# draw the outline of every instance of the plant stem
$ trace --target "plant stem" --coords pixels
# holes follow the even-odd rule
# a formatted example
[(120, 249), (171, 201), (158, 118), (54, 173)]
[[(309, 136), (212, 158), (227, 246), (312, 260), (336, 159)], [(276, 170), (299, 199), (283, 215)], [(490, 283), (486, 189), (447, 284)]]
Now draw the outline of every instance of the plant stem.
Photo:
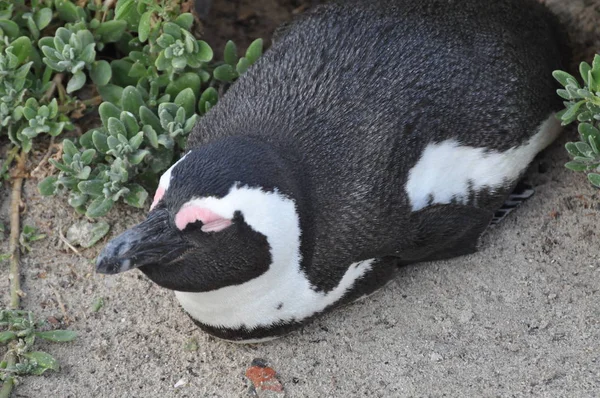
[(93, 106), (97, 106), (102, 103), (102, 96), (96, 96), (89, 99), (85, 100), (78, 101), (74, 103), (59, 106), (59, 112), (64, 113), (62, 114), (67, 114), (79, 108), (81, 103), (87, 107)]
[[(20, 277), (19, 262), (20, 254), (19, 250), (20, 220), (19, 208), (21, 201), (22, 186), (24, 178), (27, 153), (22, 151), (19, 157), (15, 175), (12, 184), (10, 234), (9, 248), (11, 256), (10, 261), (9, 279), (10, 283), (10, 293), (11, 299), (9, 304), (11, 309), (18, 310), (20, 306)], [(14, 378), (11, 376), (4, 381), (0, 393), (0, 398), (9, 398), (14, 386)], [(7, 364), (9, 368), (15, 365), (17, 361), (16, 352), (11, 348), (6, 356)]]
[(20, 220), (19, 207), (21, 202), (21, 198), (23, 179), (25, 171), (25, 165), (27, 157), (27, 153), (22, 151), (18, 161), (15, 178), (13, 179), (11, 201), (11, 219), (10, 223), (11, 231), (10, 230), (9, 253), (11, 254), (10, 261), (10, 269), (9, 273), (11, 300), (10, 303), (10, 309), (19, 309), (20, 305), (20, 279), (19, 262), (20, 254), (19, 250)]
[(52, 81), (52, 83), (50, 87), (40, 100), (40, 102), (51, 101), (49, 100), (53, 97), (58, 85), (62, 85), (62, 82), (64, 78), (64, 74), (63, 73), (60, 73), (56, 74)]
[[(5, 379), (2, 385), (2, 389), (0, 391), (0, 398), (10, 398), (14, 384), (14, 376), (10, 376)], [(16, 363), (16, 356), (15, 351), (11, 349), (6, 355), (7, 367), (13, 367)]]

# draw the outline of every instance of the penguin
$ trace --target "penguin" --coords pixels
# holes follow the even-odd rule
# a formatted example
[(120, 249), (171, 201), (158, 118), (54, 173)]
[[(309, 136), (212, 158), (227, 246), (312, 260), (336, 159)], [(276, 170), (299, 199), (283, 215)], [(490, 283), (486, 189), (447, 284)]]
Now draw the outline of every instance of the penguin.
[(108, 242), (97, 259), (97, 272), (112, 275), (137, 268), (159, 286), (172, 290), (185, 312), (208, 334), (228, 341), (254, 343), (279, 337), (340, 306), (371, 294), (393, 279), (399, 266), (459, 257), (477, 251), (479, 238), (516, 187), (533, 158), (557, 138), (561, 129), (555, 114), (562, 106), (552, 72), (563, 67), (568, 49), (558, 21), (544, 6), (533, 0), (343, 0), (320, 5), (279, 29), (269, 49), (195, 126), (188, 139), (185, 155), (161, 176), (147, 219)]

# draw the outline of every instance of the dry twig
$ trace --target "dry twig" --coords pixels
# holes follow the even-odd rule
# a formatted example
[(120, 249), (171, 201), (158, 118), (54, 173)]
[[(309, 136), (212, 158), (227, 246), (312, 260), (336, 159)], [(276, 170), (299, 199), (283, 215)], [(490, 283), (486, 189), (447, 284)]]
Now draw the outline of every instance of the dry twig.
[[(12, 182), (12, 189), (10, 213), (10, 229), (11, 227), (9, 244), (10, 262), (9, 278), (10, 284), (10, 303), (9, 305), (11, 309), (19, 309), (20, 305), (20, 294), (22, 293), (20, 287), (20, 271), (19, 267), (20, 253), (19, 241), (20, 231), (20, 209), (23, 180), (25, 173), (25, 166), (27, 158), (27, 153), (22, 151), (19, 157), (14, 178)], [(0, 398), (6, 398), (10, 397), (14, 384), (14, 379), (10, 376), (4, 382), (0, 391)], [(17, 359), (15, 354), (12, 350), (6, 358), (8, 367), (14, 366)]]

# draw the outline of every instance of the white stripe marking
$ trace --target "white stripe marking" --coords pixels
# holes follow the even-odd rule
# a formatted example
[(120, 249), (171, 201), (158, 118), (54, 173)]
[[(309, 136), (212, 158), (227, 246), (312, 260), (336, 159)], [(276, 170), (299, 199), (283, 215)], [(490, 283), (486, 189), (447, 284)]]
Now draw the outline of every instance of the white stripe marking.
[[(194, 204), (210, 210), (224, 217), (232, 218), (235, 211), (240, 211), (248, 225), (266, 237), (271, 249), (272, 263), (268, 271), (258, 277), (239, 285), (229, 286), (212, 291), (199, 293), (175, 292), (177, 298), (185, 310), (195, 319), (207, 325), (236, 329), (244, 326), (249, 329), (270, 325), (276, 322), (294, 320), (299, 321), (322, 311), (342, 298), (360, 277), (371, 269), (372, 259), (352, 264), (339, 283), (337, 287), (327, 293), (316, 291), (300, 268), (301, 257), (300, 250), (300, 231), (299, 220), (294, 201), (276, 192), (265, 192), (259, 189), (234, 186), (224, 198), (209, 197), (193, 200)], [(281, 309), (276, 309), (281, 302)]]
[(431, 197), (434, 204), (447, 204), (454, 200), (460, 203), (466, 203), (469, 195), (469, 188), (478, 191), (485, 189), (493, 190), (499, 188), (508, 181), (513, 182), (539, 152), (549, 145), (559, 134), (561, 130), (560, 123), (553, 114), (541, 124), (536, 134), (524, 145), (501, 152), (476, 147), (462, 146), (454, 139), (428, 145), (416, 165), (410, 170), (405, 189), (411, 202), (412, 210), (416, 211), (428, 206)]

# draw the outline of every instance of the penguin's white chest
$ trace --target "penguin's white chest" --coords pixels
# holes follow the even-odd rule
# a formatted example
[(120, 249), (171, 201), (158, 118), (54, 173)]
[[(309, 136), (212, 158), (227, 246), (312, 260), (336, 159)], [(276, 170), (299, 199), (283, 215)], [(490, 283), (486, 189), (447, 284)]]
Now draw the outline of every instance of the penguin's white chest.
[(247, 330), (303, 320), (321, 312), (344, 297), (361, 277), (371, 270), (373, 260), (366, 260), (351, 265), (336, 287), (328, 292), (317, 292), (299, 268), (292, 265), (285, 273), (274, 267), (262, 275), (243, 284), (225, 287), (214, 291), (199, 293), (175, 292), (176, 297), (186, 312), (199, 322), (211, 326), (232, 329), (246, 328)]
[(293, 322), (297, 322), (321, 312), (344, 297), (352, 288), (357, 280), (363, 277), (372, 267), (373, 259), (351, 264), (335, 288), (327, 292), (318, 291), (310, 282), (300, 266), (302, 260), (300, 252), (300, 227), (299, 218), (294, 201), (278, 192), (265, 192), (257, 188), (241, 187), (234, 185), (225, 198), (207, 198), (199, 200), (204, 208), (208, 208), (214, 213), (231, 218), (234, 212), (239, 210), (243, 214), (245, 222), (256, 231), (265, 236), (270, 247), (271, 261), (269, 269), (261, 275), (245, 282), (206, 292), (194, 293), (175, 291), (176, 296), (185, 311), (198, 322), (215, 328), (237, 329), (244, 328), (248, 330)]

